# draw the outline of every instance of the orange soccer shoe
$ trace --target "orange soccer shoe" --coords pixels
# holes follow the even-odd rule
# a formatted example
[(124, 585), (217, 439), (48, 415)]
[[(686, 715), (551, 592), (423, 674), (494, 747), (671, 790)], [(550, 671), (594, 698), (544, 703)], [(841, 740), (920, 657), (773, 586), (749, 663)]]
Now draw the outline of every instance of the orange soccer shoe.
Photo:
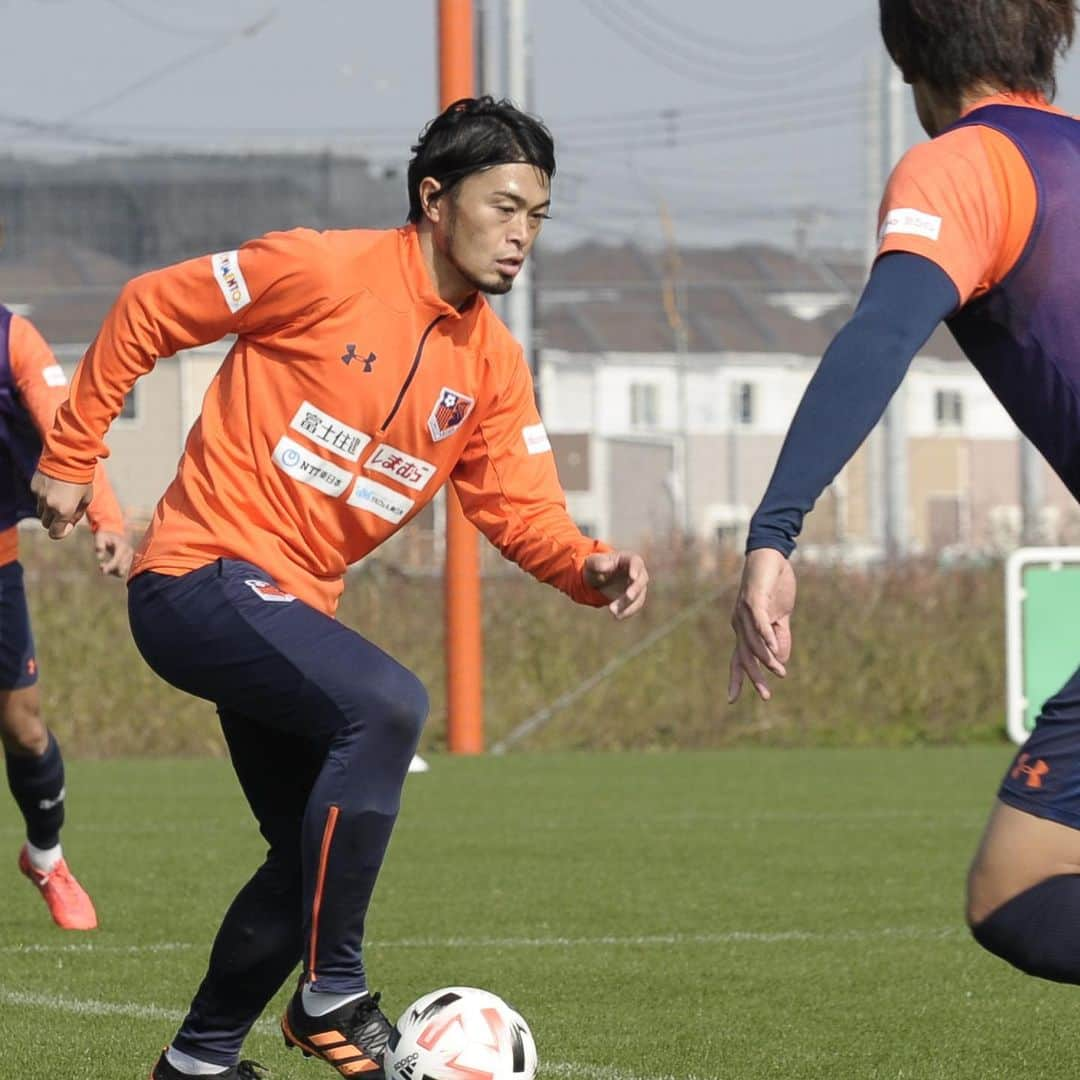
[(47, 873), (37, 870), (30, 862), (26, 846), (20, 852), (18, 863), (20, 871), (37, 887), (44, 899), (56, 925), (63, 929), (74, 930), (94, 930), (98, 925), (96, 913), (91, 899), (70, 871), (65, 860), (61, 859), (54, 869)]

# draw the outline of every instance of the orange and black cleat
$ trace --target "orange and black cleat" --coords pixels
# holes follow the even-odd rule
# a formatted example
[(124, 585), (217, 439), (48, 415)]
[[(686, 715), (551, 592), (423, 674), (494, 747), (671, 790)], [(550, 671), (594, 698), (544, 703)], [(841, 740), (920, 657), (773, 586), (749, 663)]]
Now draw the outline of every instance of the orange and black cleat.
[(91, 899), (73, 875), (63, 859), (49, 872), (42, 872), (31, 864), (26, 846), (20, 852), (18, 863), (20, 871), (36, 886), (44, 899), (56, 925), (63, 929), (74, 930), (92, 930), (98, 927), (97, 916)]
[(291, 999), (281, 1019), (281, 1029), (287, 1047), (297, 1047), (307, 1056), (320, 1058), (335, 1068), (341, 1076), (366, 1080), (384, 1080), (383, 1056), (394, 1027), (378, 1007), (379, 994), (369, 995), (322, 1016), (314, 1017), (307, 1014), (302, 1006), (301, 991), (297, 990)]

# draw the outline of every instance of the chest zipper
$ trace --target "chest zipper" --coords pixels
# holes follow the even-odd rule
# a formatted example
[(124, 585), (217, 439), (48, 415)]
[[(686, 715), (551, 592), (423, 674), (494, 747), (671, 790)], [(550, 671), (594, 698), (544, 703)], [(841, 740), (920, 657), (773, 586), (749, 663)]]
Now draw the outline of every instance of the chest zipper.
[(425, 329), (419, 341), (415, 355), (408, 373), (399, 391), (393, 406), (389, 413), (380, 426), (378, 434), (382, 435), (388, 428), (396, 415), (420, 365), (425, 344), (431, 332), (439, 322), (446, 318), (448, 314), (444, 313), (436, 317)]

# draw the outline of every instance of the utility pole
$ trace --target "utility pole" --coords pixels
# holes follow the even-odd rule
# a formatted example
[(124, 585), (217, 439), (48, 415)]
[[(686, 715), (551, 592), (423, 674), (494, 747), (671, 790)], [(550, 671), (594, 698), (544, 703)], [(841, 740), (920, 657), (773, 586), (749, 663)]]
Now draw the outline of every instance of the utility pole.
[[(868, 57), (866, 92), (865, 171), (866, 246), (865, 257), (867, 276), (871, 271), (878, 249), (878, 208), (884, 185), (883, 166), (884, 148), (882, 126), (882, 89), (884, 65), (882, 52), (875, 48)], [(872, 433), (867, 446), (867, 465), (866, 496), (871, 538), (877, 543), (886, 546), (885, 520), (883, 431), (880, 427)]]
[[(505, 83), (508, 98), (520, 109), (528, 112), (530, 105), (530, 77), (531, 55), (528, 30), (528, 0), (505, 0)], [(535, 260), (535, 251), (524, 265), (506, 299), (506, 316), (508, 325), (515, 338), (521, 344), (536, 387), (539, 379), (539, 356), (535, 346), (533, 324), (534, 298), (534, 269), (530, 264)]]
[(663, 301), (665, 311), (674, 336), (677, 386), (677, 433), (673, 443), (673, 487), (675, 491), (675, 519), (686, 541), (694, 537), (694, 522), (690, 486), (690, 459), (688, 377), (688, 332), (684, 314), (685, 304), (685, 281), (672, 220), (663, 197), (658, 197), (658, 209), (666, 244)]
[[(447, 732), (449, 749), (455, 754), (474, 754), (483, 751), (483, 648), (479, 570), (478, 533), (465, 517), (456, 493), (448, 494), (446, 514), (445, 615), (447, 700), (448, 710)], [(472, 0), (437, 0), (437, 31), (439, 47), (439, 96), (442, 109), (461, 98), (473, 96), (475, 83), (474, 10)]]
[(1021, 543), (1026, 546), (1035, 546), (1048, 542), (1048, 538), (1043, 535), (1041, 516), (1045, 494), (1045, 476), (1040, 455), (1033, 445), (1023, 433), (1019, 433), (1019, 470), (1021, 513)]
[(474, 0), (476, 29), (475, 38), (477, 93), (498, 97), (499, 72), (498, 68), (499, 54), (496, 43), (499, 28), (496, 23), (496, 9), (501, 7), (500, 0)]

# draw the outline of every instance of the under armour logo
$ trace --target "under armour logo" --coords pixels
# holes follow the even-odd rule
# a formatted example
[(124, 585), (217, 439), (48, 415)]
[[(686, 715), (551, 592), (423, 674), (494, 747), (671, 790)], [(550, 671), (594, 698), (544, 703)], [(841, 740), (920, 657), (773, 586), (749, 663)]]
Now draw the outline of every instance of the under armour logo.
[(373, 370), (373, 365), (377, 358), (375, 352), (371, 352), (365, 357), (359, 357), (356, 352), (357, 348), (356, 344), (350, 343), (345, 345), (346, 352), (341, 357), (342, 362), (347, 366), (354, 360), (362, 361), (364, 365), (363, 373), (371, 373)]
[(1026, 776), (1025, 785), (1030, 788), (1041, 788), (1043, 784), (1043, 777), (1050, 771), (1050, 767), (1042, 758), (1031, 762), (1028, 753), (1022, 753), (1019, 757), (1015, 766), (1010, 773), (1012, 779), (1018, 779), (1022, 776)]

